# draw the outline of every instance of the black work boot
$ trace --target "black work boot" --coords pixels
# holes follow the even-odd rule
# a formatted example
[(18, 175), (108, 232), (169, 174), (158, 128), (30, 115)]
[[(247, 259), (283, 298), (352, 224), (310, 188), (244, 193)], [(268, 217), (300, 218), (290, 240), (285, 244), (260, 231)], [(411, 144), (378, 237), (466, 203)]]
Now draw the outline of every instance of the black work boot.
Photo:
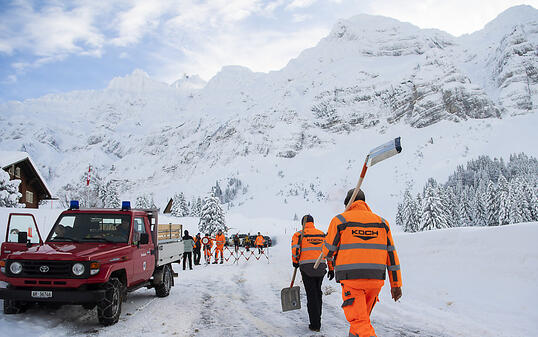
[(320, 327), (315, 327), (310, 324), (309, 325), (309, 329), (312, 331), (318, 332), (320, 331)]

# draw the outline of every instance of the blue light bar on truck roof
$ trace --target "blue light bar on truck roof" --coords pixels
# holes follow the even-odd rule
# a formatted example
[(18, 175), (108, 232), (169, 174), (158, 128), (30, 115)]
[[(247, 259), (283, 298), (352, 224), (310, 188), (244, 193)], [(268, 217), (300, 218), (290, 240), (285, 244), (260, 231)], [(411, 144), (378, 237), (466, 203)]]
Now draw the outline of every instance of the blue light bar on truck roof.
[(70, 202), (70, 206), (69, 208), (70, 210), (79, 209), (79, 201), (77, 200), (71, 200)]
[(122, 206), (121, 210), (124, 211), (130, 210), (131, 209), (131, 205), (130, 201), (122, 201)]

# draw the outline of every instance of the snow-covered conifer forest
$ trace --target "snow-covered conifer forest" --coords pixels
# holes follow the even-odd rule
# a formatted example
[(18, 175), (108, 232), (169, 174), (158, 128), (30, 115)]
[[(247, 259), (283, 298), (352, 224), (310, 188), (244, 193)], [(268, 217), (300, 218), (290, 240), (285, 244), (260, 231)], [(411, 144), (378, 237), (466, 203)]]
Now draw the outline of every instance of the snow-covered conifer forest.
[(470, 226), (495, 226), (534, 221), (538, 221), (538, 160), (521, 153), (510, 155), (509, 161), (505, 164), (503, 159), (482, 156), (475, 160), (469, 161), (465, 168), (460, 164), (454, 173), (449, 176), (447, 183), (439, 184), (433, 177), (427, 181), (422, 193), (413, 198), (408, 190), (404, 191), (403, 200), (397, 206), (396, 224), (402, 227), (403, 231), (410, 232), (453, 227)]

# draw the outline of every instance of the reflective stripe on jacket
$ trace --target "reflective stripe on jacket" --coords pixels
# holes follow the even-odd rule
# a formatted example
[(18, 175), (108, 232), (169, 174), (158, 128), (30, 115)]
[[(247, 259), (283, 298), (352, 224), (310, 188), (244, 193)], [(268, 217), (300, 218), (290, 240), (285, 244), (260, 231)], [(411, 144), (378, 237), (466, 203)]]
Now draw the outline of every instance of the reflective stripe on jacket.
[(225, 236), (222, 234), (218, 235), (217, 234), (215, 240), (217, 248), (222, 248), (224, 246), (225, 242)]
[(201, 238), (197, 236), (195, 237), (194, 238), (194, 245), (193, 247), (195, 250), (200, 249), (201, 245)]
[(255, 245), (258, 246), (263, 246), (265, 242), (265, 239), (262, 237), (264, 236), (258, 235), (255, 240)]
[(332, 219), (323, 247), (323, 254), (329, 261), (334, 260), (336, 281), (361, 279), (378, 280), (385, 280), (386, 270), (388, 270), (391, 287), (400, 287), (402, 283), (399, 261), (396, 251), (388, 222), (384, 219), (373, 213), (364, 201), (355, 201), (348, 211), (338, 215)]
[[(292, 260), (293, 263), (299, 263), (299, 268), (308, 275), (312, 277), (322, 277), (326, 271), (326, 263), (324, 258), (317, 269), (313, 269), (314, 264), (322, 251), (322, 247), (325, 235), (322, 231), (315, 228), (313, 222), (307, 222), (305, 225), (304, 233), (302, 237), (302, 243), (299, 242), (301, 231), (296, 232), (293, 236), (291, 244)], [(330, 265), (328, 269), (332, 270), (332, 265)]]

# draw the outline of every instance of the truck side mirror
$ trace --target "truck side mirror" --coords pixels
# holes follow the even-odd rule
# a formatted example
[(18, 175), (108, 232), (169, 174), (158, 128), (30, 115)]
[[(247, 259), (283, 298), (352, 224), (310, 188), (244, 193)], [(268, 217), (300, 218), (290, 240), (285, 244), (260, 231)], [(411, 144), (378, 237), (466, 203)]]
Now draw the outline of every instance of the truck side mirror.
[(23, 232), (21, 231), (19, 232), (18, 233), (18, 241), (16, 242), (20, 243), (24, 243), (26, 244), (28, 240), (27, 237), (27, 232)]
[(139, 244), (148, 244), (149, 242), (149, 234), (147, 233), (141, 233), (140, 236), (139, 240)]

